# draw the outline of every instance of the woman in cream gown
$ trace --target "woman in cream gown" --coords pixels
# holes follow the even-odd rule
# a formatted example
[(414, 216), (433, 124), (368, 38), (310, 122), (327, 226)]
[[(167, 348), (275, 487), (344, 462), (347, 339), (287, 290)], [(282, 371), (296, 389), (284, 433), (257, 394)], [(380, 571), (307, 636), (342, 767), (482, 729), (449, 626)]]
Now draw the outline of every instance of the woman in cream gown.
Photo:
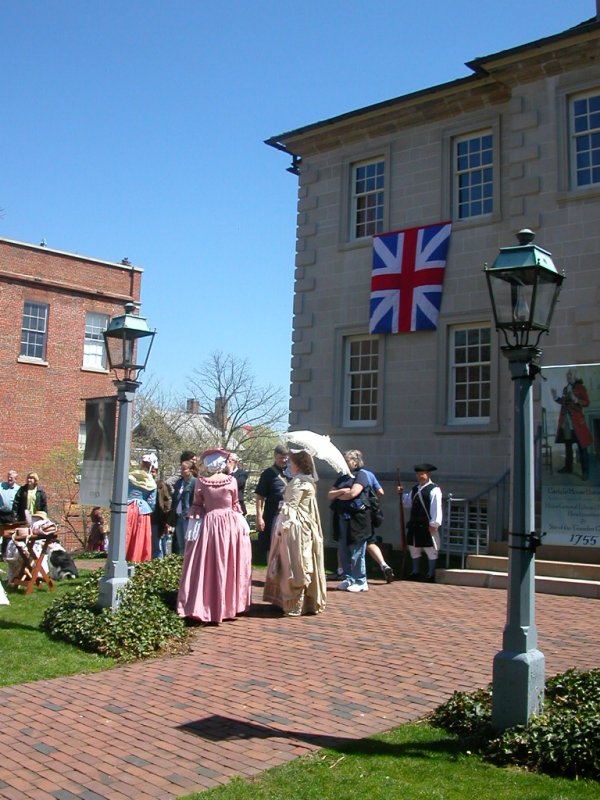
[(303, 614), (318, 614), (324, 610), (326, 602), (326, 582), (324, 564), (323, 537), (316, 498), (315, 473), (311, 456), (304, 451), (290, 453), (290, 464), (293, 478), (286, 486), (279, 515), (275, 520), (263, 595), (264, 600), (282, 608), (286, 616), (299, 616)]

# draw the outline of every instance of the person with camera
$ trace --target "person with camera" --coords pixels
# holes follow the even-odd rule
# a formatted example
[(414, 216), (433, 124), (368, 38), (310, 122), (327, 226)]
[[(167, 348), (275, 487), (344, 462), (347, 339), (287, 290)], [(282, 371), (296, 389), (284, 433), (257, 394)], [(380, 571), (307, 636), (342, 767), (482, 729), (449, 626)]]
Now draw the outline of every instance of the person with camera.
[(340, 476), (329, 491), (328, 495), (333, 513), (333, 537), (338, 543), (338, 554), (343, 573), (343, 579), (337, 586), (337, 590), (355, 593), (368, 591), (365, 557), (367, 541), (372, 535), (372, 527), (370, 509), (365, 502), (365, 495), (369, 486), (369, 478), (365, 470), (361, 452), (357, 450), (349, 450), (343, 455), (352, 474)]

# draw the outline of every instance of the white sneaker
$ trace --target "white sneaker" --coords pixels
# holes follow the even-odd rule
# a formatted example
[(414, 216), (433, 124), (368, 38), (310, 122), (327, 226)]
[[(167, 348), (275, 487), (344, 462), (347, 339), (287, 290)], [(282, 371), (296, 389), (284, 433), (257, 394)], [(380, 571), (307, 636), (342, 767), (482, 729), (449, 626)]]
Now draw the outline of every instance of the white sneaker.
[(355, 593), (368, 591), (368, 584), (366, 583), (362, 584), (352, 583), (347, 589), (347, 591)]
[(348, 580), (344, 580), (336, 586), (337, 590), (344, 591), (349, 591), (352, 585)]

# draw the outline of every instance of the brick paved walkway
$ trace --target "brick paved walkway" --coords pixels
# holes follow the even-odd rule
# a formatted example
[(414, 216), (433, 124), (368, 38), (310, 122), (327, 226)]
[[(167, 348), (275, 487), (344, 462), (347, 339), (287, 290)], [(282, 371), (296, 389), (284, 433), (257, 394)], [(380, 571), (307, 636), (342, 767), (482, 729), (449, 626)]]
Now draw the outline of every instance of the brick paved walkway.
[[(261, 602), (260, 573), (255, 573), (254, 604), (250, 617), (196, 631), (193, 654), (176, 658), (151, 660), (89, 676), (74, 676), (0, 689), (0, 748), (3, 764), (0, 773), (0, 798), (43, 800), (167, 800), (228, 781), (235, 774), (249, 776), (328, 744), (360, 738), (422, 716), (458, 689), (470, 690), (490, 682), (493, 655), (499, 649), (505, 617), (506, 592), (498, 590), (399, 582), (388, 585), (373, 580), (369, 593), (354, 595), (330, 591), (327, 612), (321, 617), (282, 619)], [(584, 669), (600, 666), (600, 604), (597, 600), (540, 595), (536, 599), (540, 648), (545, 653), (547, 676), (574, 666)], [(26, 714), (20, 708), (25, 697), (31, 701)]]

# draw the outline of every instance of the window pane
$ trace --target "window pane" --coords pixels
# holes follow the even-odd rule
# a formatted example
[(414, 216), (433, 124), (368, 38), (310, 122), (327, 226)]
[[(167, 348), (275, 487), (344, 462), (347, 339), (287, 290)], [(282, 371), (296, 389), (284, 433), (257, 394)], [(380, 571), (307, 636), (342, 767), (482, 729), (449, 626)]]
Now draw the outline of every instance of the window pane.
[(353, 165), (353, 191), (352, 195), (353, 209), (353, 234), (355, 238), (361, 238), (383, 232), (384, 207), (384, 181), (385, 165), (383, 161), (378, 161), (365, 164)]
[(570, 108), (571, 120), (571, 167), (574, 186), (584, 186), (600, 183), (599, 171), (590, 167), (600, 164), (596, 159), (600, 157), (600, 93), (596, 92), (587, 96), (572, 100)]
[(93, 312), (87, 312), (85, 320), (84, 349), (83, 366), (89, 368), (106, 369), (106, 358), (103, 332), (107, 327), (109, 319), (109, 315)]
[(462, 425), (466, 422), (480, 423), (489, 422), (490, 375), (490, 350), (491, 330), (487, 327), (483, 328), (472, 326), (461, 329), (457, 328), (452, 331), (449, 339), (450, 345), (449, 361), (450, 367), (450, 387), (451, 393), (448, 406), (450, 410), (449, 422), (460, 420)]
[(379, 369), (379, 339), (366, 337), (364, 338), (353, 338), (346, 340), (346, 371), (347, 403), (345, 415), (346, 422), (354, 422), (372, 423), (377, 421), (377, 412)]
[(23, 309), (22, 327), (20, 351), (20, 355), (33, 358), (44, 360), (46, 351), (46, 342), (48, 311), (48, 305), (35, 303), (25, 301)]
[[(454, 176), (454, 190), (457, 216), (462, 219), (492, 213), (493, 209), (493, 137), (491, 133), (486, 133), (455, 141)], [(485, 203), (480, 202), (485, 197)]]

